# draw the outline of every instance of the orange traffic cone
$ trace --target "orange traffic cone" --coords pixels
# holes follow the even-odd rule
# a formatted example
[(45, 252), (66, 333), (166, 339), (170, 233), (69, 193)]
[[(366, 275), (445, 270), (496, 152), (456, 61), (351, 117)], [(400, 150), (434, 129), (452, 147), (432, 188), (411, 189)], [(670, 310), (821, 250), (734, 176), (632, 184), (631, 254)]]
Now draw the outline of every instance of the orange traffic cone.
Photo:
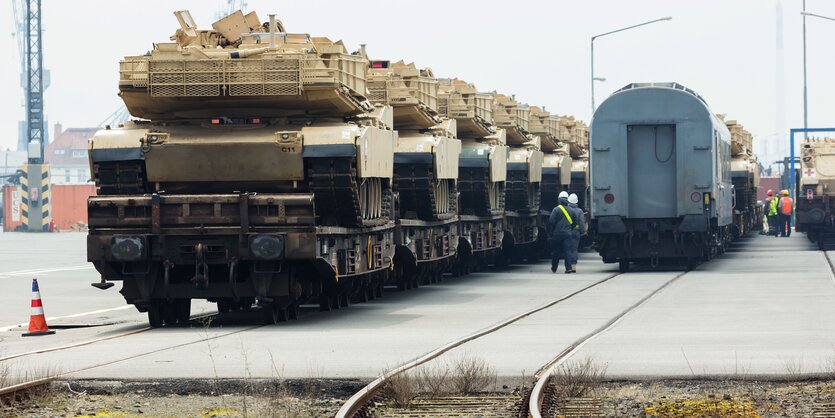
[(33, 277), (32, 288), (32, 295), (30, 319), (28, 330), (29, 332), (22, 334), (22, 336), (37, 336), (55, 334), (55, 331), (49, 330), (46, 322), (37, 279)]

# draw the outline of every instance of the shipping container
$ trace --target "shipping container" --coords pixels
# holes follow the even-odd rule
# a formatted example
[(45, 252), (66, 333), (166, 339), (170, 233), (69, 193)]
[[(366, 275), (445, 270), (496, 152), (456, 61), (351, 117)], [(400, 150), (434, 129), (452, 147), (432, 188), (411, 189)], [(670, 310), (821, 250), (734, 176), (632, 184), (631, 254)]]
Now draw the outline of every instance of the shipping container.
[(3, 231), (9, 232), (14, 230), (22, 225), (21, 202), (20, 187), (13, 185), (4, 185), (2, 189), (2, 194), (3, 200), (2, 205), (3, 209), (2, 213), (3, 217)]
[(51, 210), (52, 221), (56, 230), (61, 231), (70, 230), (74, 224), (83, 224), (86, 226), (88, 221), (87, 212), (87, 198), (95, 195), (95, 184), (57, 185), (53, 184), (50, 189)]

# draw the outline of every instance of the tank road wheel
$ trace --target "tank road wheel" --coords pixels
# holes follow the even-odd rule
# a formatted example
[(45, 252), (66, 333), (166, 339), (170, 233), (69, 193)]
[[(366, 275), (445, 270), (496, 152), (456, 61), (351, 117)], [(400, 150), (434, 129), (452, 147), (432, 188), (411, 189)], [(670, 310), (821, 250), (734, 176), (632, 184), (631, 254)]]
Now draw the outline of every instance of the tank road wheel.
[(630, 261), (627, 259), (621, 259), (619, 262), (619, 270), (621, 273), (625, 273), (629, 271), (630, 267)]
[(157, 328), (162, 327), (164, 323), (163, 319), (162, 310), (162, 306), (158, 303), (151, 303), (147, 310), (149, 325), (152, 328)]

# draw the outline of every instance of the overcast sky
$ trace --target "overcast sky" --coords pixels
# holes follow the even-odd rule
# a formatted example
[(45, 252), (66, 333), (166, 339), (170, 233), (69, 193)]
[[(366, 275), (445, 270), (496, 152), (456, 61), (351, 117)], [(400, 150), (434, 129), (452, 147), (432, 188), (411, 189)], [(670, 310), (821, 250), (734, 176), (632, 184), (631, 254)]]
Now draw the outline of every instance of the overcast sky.
[[(587, 121), (590, 117), (589, 42), (591, 35), (669, 15), (673, 21), (658, 23), (596, 40), (596, 75), (608, 80), (597, 84), (598, 105), (612, 92), (634, 81), (677, 81), (699, 92), (716, 113), (725, 113), (744, 124), (760, 140), (775, 141), (779, 124), (776, 102), (776, 0), (625, 0), (476, 1), (424, 0), (418, 3), (386, 0), (345, 1), (341, 0), (276, 1), (248, 0), (247, 10), (256, 10), (263, 22), (272, 11), (278, 15), (289, 32), (303, 32), (343, 40), (352, 51), (365, 42), (373, 59), (405, 59), (433, 69), (438, 77), (458, 77), (475, 83), (480, 90), (499, 90), (532, 105), (546, 106), (552, 113), (573, 114)], [(51, 84), (44, 97), (49, 124), (60, 122), (66, 127), (95, 126), (121, 105), (117, 95), (118, 61), (123, 55), (143, 54), (154, 42), (166, 41), (178, 26), (172, 10), (189, 9), (201, 28), (209, 28), (222, 2), (211, 0), (154, 0), (132, 1), (110, 0), (43, 0), (44, 64), (51, 72)], [(835, 92), (834, 22), (810, 17), (808, 23), (809, 126), (832, 126), (835, 122), (832, 102)], [(0, 76), (6, 81), (0, 109), (0, 148), (15, 147), (18, 121), (23, 118), (23, 97), (19, 82), (19, 65), (11, 2), (0, 9), (2, 50), (7, 51), (6, 65), (0, 66)], [(783, 9), (785, 73), (785, 127), (802, 127), (802, 50), (800, 0), (781, 0)], [(835, 1), (807, 0), (807, 11), (835, 17)]]

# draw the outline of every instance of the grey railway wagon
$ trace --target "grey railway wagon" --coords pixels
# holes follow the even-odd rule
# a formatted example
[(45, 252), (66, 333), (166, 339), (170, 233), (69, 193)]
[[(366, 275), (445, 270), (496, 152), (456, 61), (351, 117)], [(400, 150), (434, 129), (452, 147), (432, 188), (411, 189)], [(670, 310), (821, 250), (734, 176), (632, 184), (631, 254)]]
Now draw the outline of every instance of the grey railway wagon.
[(597, 246), (605, 262), (621, 262), (621, 269), (628, 269), (631, 261), (647, 261), (655, 265), (660, 259), (677, 258), (692, 264), (723, 251), (728, 241), (733, 208), (733, 190), (730, 167), (730, 134), (724, 123), (718, 119), (699, 95), (677, 83), (633, 83), (612, 94), (595, 112), (591, 126), (591, 219), (597, 234)]

